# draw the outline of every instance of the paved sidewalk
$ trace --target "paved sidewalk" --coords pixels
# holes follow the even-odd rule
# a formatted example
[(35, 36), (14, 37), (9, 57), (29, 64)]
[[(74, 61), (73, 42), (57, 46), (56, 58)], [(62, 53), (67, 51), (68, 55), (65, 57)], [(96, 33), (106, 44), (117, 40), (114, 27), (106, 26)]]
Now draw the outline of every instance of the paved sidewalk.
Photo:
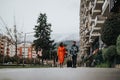
[(120, 80), (120, 69), (108, 68), (84, 68), (78, 67), (76, 68), (28, 68), (12, 69), (0, 69), (0, 80)]

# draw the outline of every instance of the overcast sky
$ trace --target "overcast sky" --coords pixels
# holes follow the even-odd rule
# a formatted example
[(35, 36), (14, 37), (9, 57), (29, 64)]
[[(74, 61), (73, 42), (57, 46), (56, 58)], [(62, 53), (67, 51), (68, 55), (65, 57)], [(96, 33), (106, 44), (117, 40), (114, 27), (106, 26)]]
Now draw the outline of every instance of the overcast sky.
[[(80, 1), (78, 0), (0, 0), (0, 15), (8, 26), (12, 28), (13, 28), (14, 22), (14, 17), (15, 15), (16, 26), (17, 24), (17, 29), (22, 32), (33, 32), (33, 29), (36, 24), (37, 19), (40, 13), (46, 13), (46, 14), (48, 18), (48, 23), (51, 23), (52, 25), (53, 34), (54, 33), (79, 33), (79, 7)], [(1, 24), (0, 26), (1, 28)]]

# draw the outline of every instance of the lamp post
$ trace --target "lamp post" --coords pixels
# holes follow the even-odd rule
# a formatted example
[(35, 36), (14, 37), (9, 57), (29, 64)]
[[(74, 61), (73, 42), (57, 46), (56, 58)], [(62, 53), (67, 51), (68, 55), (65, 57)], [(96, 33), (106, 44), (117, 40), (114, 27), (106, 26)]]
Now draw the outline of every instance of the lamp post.
[(24, 68), (25, 60), (25, 49), (26, 45), (25, 47), (26, 43), (26, 35), (28, 34), (35, 33), (33, 32), (27, 32), (29, 33), (24, 33), (24, 47), (23, 60), (23, 66)]

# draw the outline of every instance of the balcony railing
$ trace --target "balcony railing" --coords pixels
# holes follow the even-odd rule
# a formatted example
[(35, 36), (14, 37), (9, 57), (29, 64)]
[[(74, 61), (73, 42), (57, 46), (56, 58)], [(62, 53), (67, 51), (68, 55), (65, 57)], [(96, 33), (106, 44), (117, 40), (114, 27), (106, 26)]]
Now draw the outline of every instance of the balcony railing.
[(86, 44), (85, 43), (84, 48), (90, 47), (90, 45)]
[(94, 18), (95, 16), (100, 14), (101, 12), (102, 6), (104, 2), (103, 0), (95, 0), (94, 2), (94, 6), (92, 10), (92, 14)]
[(101, 9), (104, 2), (104, 0), (95, 0), (94, 3), (94, 9)]
[(92, 8), (92, 18), (95, 18), (96, 16), (101, 14), (101, 10), (99, 9), (100, 10), (96, 10)]
[(101, 28), (102, 27), (95, 27), (95, 25), (92, 25), (92, 28), (91, 33), (94, 34), (92, 33), (96, 33), (100, 32)]
[(90, 33), (90, 38), (88, 39), (94, 39), (99, 36), (102, 35), (98, 32), (93, 32), (93, 29)]
[(105, 16), (106, 16), (109, 11), (109, 5), (108, 7), (109, 3), (109, 0), (105, 0), (105, 1), (102, 7), (102, 13), (101, 14)]
[(100, 33), (93, 33), (95, 34), (91, 34), (90, 37), (91, 39), (95, 39), (96, 37), (100, 36)]

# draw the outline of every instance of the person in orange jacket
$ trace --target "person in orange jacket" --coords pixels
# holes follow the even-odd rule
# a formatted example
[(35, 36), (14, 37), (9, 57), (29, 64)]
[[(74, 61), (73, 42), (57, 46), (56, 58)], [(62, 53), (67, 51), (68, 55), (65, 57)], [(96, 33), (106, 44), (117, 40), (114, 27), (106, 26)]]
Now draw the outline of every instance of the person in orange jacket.
[(57, 50), (58, 56), (58, 60), (61, 68), (62, 66), (63, 68), (64, 58), (66, 54), (66, 50), (62, 42), (61, 42), (58, 48), (58, 52)]

